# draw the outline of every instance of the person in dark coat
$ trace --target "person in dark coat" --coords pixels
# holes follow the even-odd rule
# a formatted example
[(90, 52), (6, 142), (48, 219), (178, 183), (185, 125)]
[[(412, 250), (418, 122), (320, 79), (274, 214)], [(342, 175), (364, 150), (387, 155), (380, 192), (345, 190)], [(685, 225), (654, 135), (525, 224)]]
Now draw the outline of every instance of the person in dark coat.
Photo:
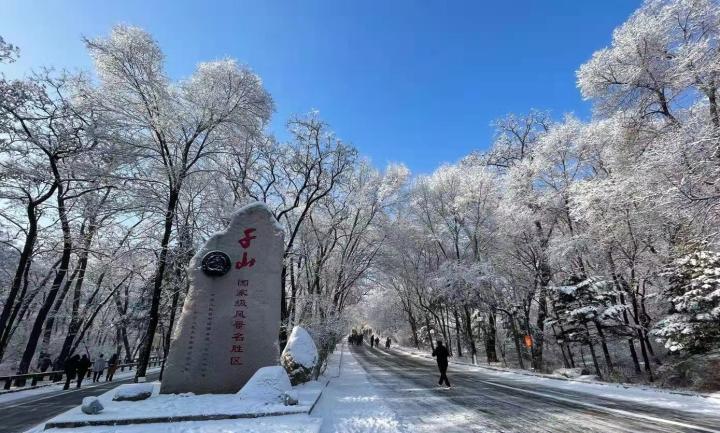
[(77, 388), (80, 388), (82, 381), (85, 377), (92, 363), (85, 353), (78, 362), (77, 367)]
[(432, 356), (436, 357), (437, 363), (440, 373), (440, 379), (438, 383), (440, 386), (444, 382), (448, 388), (450, 384), (446, 374), (448, 366), (448, 358), (450, 354), (447, 348), (443, 344), (441, 340), (438, 340), (436, 348), (432, 351)]
[(370, 344), (371, 348), (374, 347), (374, 341), (375, 343), (374, 337), (375, 339), (374, 335), (371, 335), (370, 338)]
[(76, 377), (78, 365), (80, 361), (80, 356), (76, 354), (77, 355), (73, 355), (66, 360), (63, 367), (64, 373), (65, 371), (66, 379), (65, 384), (63, 389), (65, 390), (69, 389), (70, 383)]
[(389, 336), (386, 340), (385, 344), (385, 348), (388, 349), (389, 349), (391, 345), (391, 340)]
[(376, 336), (375, 339), (375, 346), (379, 348), (380, 338)]
[(38, 367), (41, 372), (46, 372), (49, 368), (52, 363), (50, 355), (46, 353), (43, 353), (40, 358), (38, 363)]

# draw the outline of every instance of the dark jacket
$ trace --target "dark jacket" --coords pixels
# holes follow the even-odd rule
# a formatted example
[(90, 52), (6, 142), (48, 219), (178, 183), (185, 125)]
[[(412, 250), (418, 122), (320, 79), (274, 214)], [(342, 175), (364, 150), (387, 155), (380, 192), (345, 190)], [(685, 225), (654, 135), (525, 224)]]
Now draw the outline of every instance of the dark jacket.
[(83, 357), (78, 361), (77, 368), (78, 373), (86, 373), (92, 364), (90, 360), (87, 356), (88, 355), (83, 355)]
[(437, 358), (437, 361), (438, 365), (447, 365), (448, 363), (448, 357), (450, 356), (449, 352), (445, 346), (443, 345), (439, 345), (432, 351), (432, 356)]
[(117, 354), (113, 354), (109, 360), (108, 362), (108, 366), (113, 366), (118, 364), (118, 356)]
[(76, 373), (78, 369), (78, 365), (80, 361), (80, 355), (74, 355), (66, 360), (63, 365), (63, 369), (68, 377), (74, 378)]

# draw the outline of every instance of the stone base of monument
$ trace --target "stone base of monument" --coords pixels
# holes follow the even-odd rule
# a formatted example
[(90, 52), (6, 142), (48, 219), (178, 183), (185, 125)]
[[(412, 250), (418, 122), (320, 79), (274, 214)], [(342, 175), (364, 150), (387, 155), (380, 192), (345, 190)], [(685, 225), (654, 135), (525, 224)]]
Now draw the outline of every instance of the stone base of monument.
[[(235, 394), (159, 394), (159, 383), (154, 382), (152, 396), (142, 401), (112, 401), (117, 390), (109, 391), (98, 397), (105, 410), (97, 414), (92, 415), (84, 414), (79, 406), (45, 422), (45, 430), (59, 431), (66, 429), (93, 426), (126, 426), (155, 423), (173, 423), (194, 421), (248, 419), (281, 415), (308, 414), (312, 409), (319, 398), (325, 385), (325, 382), (311, 382), (291, 388), (298, 398), (298, 404), (290, 406), (284, 404), (281, 398), (271, 402), (250, 398), (244, 398)], [(160, 425), (151, 427), (153, 432), (160, 431)], [(312, 425), (315, 419), (308, 416), (308, 422)]]

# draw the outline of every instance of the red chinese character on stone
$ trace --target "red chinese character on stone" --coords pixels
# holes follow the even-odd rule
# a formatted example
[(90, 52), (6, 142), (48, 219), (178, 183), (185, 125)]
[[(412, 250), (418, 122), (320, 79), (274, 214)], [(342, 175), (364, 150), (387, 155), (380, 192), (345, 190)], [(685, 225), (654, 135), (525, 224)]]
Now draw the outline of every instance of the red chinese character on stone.
[(244, 299), (236, 299), (235, 304), (233, 304), (237, 307), (247, 307), (246, 300)]
[(239, 333), (235, 333), (232, 338), (233, 340), (241, 342), (244, 341), (244, 333), (243, 333), (237, 332)]
[(245, 315), (243, 310), (236, 310), (235, 313), (235, 318), (245, 318)]
[(236, 262), (236, 267), (237, 269), (241, 269), (245, 267), (250, 267), (254, 266), (255, 262), (255, 258), (251, 258), (249, 261), (247, 257), (247, 252), (243, 252), (243, 255), (241, 260)]
[(236, 296), (239, 297), (243, 297), (248, 295), (248, 291), (245, 289), (240, 289), (236, 292)]
[(239, 242), (243, 248), (247, 248), (251, 245), (251, 240), (256, 239), (256, 236), (251, 236), (252, 233), (256, 231), (256, 229), (254, 228), (249, 228), (245, 230), (244, 231), (245, 236), (241, 239), (240, 238)]
[(242, 357), (230, 357), (230, 365), (242, 365), (241, 358)]
[(242, 346), (240, 345), (233, 345), (231, 349), (231, 352), (234, 353), (243, 353), (244, 351)]
[(238, 286), (240, 287), (244, 287), (248, 286), (249, 282), (248, 280), (238, 280)]
[(235, 321), (234, 321), (233, 325), (235, 328), (236, 329), (244, 329), (244, 327), (245, 325), (243, 320), (237, 320)]

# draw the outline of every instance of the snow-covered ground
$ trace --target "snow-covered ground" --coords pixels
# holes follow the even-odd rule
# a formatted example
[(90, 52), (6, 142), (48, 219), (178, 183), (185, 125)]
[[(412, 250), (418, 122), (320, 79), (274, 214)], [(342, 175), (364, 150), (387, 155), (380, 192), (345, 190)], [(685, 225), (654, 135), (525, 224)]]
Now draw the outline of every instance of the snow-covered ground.
[[(65, 381), (62, 382), (54, 383), (27, 389), (10, 392), (0, 393), (0, 404), (6, 404), (16, 400), (23, 399), (27, 397), (40, 395), (57, 391), (62, 390)], [(113, 379), (116, 382), (120, 380), (127, 379), (135, 376), (135, 369), (122, 372), (116, 372)], [(106, 384), (104, 379), (100, 382), (93, 384), (91, 379), (86, 378), (83, 382), (83, 389)], [(156, 367), (147, 369), (147, 373), (160, 372), (160, 367)], [(75, 381), (73, 381), (73, 391), (74, 389)]]
[(336, 351), (331, 358), (327, 372), (337, 377), (331, 377), (329, 383), (313, 411), (312, 415), (323, 419), (321, 433), (350, 433), (358, 432), (391, 433), (400, 431), (397, 414), (384, 403), (383, 396), (377, 388), (370, 383), (366, 372), (358, 363), (347, 347), (343, 346), (340, 350)]
[[(279, 399), (273, 403), (262, 399), (247, 398), (234, 394), (212, 394), (194, 395), (190, 393), (182, 394), (159, 394), (159, 382), (154, 382), (153, 396), (143, 401), (112, 401), (117, 390), (111, 390), (98, 397), (105, 409), (100, 414), (88, 415), (82, 412), (80, 407), (76, 407), (48, 421), (47, 426), (60, 426), (74, 424), (107, 422), (107, 424), (119, 423), (132, 423), (163, 422), (168, 419), (189, 421), (204, 418), (213, 419), (230, 418), (249, 418), (271, 414), (284, 414), (307, 413), (315, 402), (322, 386), (319, 382), (312, 382), (293, 388), (297, 392), (299, 404), (292, 406), (285, 406)], [(122, 388), (133, 385), (121, 385)]]

